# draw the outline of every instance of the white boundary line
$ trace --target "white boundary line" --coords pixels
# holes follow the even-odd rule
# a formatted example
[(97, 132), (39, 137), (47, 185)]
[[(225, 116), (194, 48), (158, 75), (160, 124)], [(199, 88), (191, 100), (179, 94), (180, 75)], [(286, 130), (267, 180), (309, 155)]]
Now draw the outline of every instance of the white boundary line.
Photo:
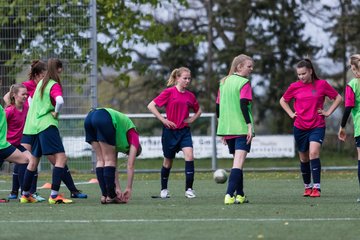
[(87, 220), (0, 220), (0, 224), (3, 223), (72, 223), (70, 224), (77, 223), (81, 224), (86, 223), (148, 223), (171, 222), (227, 222), (231, 221), (246, 222), (286, 222), (284, 223), (291, 222), (310, 222), (317, 221), (315, 222), (321, 221), (325, 222), (338, 221), (360, 221), (360, 218), (298, 218), (300, 219), (292, 218), (254, 218), (256, 219), (248, 218), (197, 218), (195, 219), (109, 219)]

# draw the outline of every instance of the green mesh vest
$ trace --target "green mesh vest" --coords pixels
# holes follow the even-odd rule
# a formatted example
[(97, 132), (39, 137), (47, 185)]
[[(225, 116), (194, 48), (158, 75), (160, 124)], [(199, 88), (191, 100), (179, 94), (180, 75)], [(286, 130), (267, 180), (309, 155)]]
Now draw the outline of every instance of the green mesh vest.
[(124, 114), (109, 108), (104, 108), (110, 115), (112, 119), (113, 124), (116, 131), (116, 151), (124, 153), (128, 153), (130, 147), (127, 138), (127, 131), (133, 128), (136, 128), (133, 122)]
[(6, 141), (7, 131), (7, 126), (6, 115), (4, 110), (2, 106), (0, 104), (0, 149), (4, 149), (10, 146), (10, 143)]
[(30, 105), (25, 124), (23, 133), (25, 134), (32, 135), (37, 134), (48, 128), (48, 127), (52, 125), (58, 127), (58, 119), (55, 119), (51, 113), (55, 110), (55, 109), (51, 102), (50, 96), (50, 92), (51, 88), (56, 82), (50, 79), (46, 87), (45, 87), (43, 96), (41, 99), (40, 93), (40, 89), (43, 81), (42, 80), (38, 83), (32, 100)]
[[(220, 83), (220, 114), (218, 122), (217, 135), (221, 136), (232, 135), (246, 135), (248, 131), (248, 127), (246, 123), (240, 107), (240, 90), (249, 80), (240, 76), (233, 74), (225, 79), (224, 83)], [(249, 104), (248, 109), (250, 117), (251, 122), (253, 122), (251, 111), (251, 104)]]
[(352, 107), (352, 115), (354, 123), (354, 137), (360, 136), (360, 79), (354, 78), (348, 84), (352, 89), (355, 95), (355, 105), (353, 109)]

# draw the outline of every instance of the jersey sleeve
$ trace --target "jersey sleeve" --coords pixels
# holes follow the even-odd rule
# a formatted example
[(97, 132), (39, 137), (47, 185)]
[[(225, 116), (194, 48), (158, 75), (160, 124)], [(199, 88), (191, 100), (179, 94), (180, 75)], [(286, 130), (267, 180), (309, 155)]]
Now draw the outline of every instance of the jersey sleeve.
[(324, 86), (325, 95), (331, 99), (333, 100), (337, 97), (338, 93), (326, 80)]
[(290, 102), (294, 97), (294, 93), (295, 87), (294, 89), (293, 84), (291, 84), (285, 92), (282, 97), (284, 98), (285, 102)]
[(170, 92), (169, 88), (163, 91), (153, 100), (158, 107), (162, 107), (166, 105), (169, 99), (170, 95), (171, 92)]
[(56, 105), (56, 97), (61, 96), (62, 96), (62, 89), (60, 85), (61, 84), (55, 83), (51, 88), (50, 93), (50, 97), (51, 101), (54, 106)]
[(250, 83), (249, 82), (247, 83), (241, 88), (240, 93), (240, 99), (246, 99), (250, 101), (252, 101), (252, 91)]
[(140, 143), (139, 139), (139, 135), (134, 128), (127, 130), (127, 138), (129, 145), (133, 145), (137, 150), (139, 147)]
[(354, 107), (355, 105), (355, 94), (352, 88), (348, 85), (347, 84), (345, 91), (345, 107)]
[(216, 104), (220, 104), (220, 90), (218, 90), (216, 101)]
[(55, 101), (56, 97), (61, 96), (63, 96), (62, 91), (62, 89), (60, 85), (61, 84), (55, 83), (52, 87), (50, 91), (50, 95), (51, 99), (54, 99)]

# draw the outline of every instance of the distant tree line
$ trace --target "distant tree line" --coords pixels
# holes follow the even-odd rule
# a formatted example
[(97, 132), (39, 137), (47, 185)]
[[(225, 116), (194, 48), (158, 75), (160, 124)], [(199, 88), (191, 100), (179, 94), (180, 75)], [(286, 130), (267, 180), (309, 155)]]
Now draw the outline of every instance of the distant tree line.
[[(334, 0), (330, 6), (315, 0), (262, 0), (180, 0), (176, 1), (162, 0), (123, 0), (97, 0), (98, 58), (99, 80), (99, 105), (114, 107), (122, 111), (134, 113), (147, 112), (146, 105), (157, 93), (165, 87), (165, 83), (172, 69), (183, 65), (191, 69), (193, 80), (191, 90), (196, 93), (205, 112), (214, 112), (218, 81), (225, 75), (234, 56), (244, 53), (255, 58), (255, 68), (251, 79), (254, 92), (254, 111), (257, 125), (264, 126), (262, 130), (268, 133), (285, 133), (290, 131), (291, 120), (287, 117), (278, 104), (280, 97), (290, 83), (296, 80), (294, 65), (304, 57), (310, 57), (315, 63), (328, 57), (341, 66), (338, 72), (318, 68), (320, 75), (325, 78), (330, 79), (339, 92), (343, 92), (347, 77), (346, 62), (350, 54), (360, 51), (360, 40), (359, 36), (360, 26), (360, 0)], [(0, 27), (8, 26), (10, 21), (15, 29), (2, 28), (0, 32), (0, 47), (11, 49), (27, 49), (32, 39), (43, 33), (40, 25), (52, 18), (33, 18), (34, 25), (39, 26), (39, 32), (28, 33), (20, 27), (34, 15), (27, 13), (30, 18), (19, 18), (20, 14), (14, 11), (14, 5), (25, 2), (47, 6), (59, 1), (41, 1), (18, 0), (8, 2), (6, 6), (0, 8)], [(318, 34), (305, 32), (308, 21), (330, 35), (322, 44), (314, 43), (313, 38)], [(24, 52), (14, 51), (0, 54), (0, 72), (5, 70), (4, 65), (18, 60)], [(72, 44), (70, 37), (66, 45), (75, 46), (73, 50), (74, 55), (87, 53), (80, 52), (81, 44)], [(80, 24), (74, 20), (65, 23), (74, 25), (75, 35), (81, 35), (76, 29)], [(111, 76), (104, 73), (105, 66), (115, 70)], [(64, 14), (74, 14), (70, 8), (60, 7)], [(3, 40), (10, 35), (14, 39), (22, 38), (27, 41), (15, 41)], [(87, 5), (90, 0), (83, 0), (77, 1)], [(48, 31), (45, 33), (57, 35), (61, 33)], [(66, 6), (70, 0), (57, 6)]]

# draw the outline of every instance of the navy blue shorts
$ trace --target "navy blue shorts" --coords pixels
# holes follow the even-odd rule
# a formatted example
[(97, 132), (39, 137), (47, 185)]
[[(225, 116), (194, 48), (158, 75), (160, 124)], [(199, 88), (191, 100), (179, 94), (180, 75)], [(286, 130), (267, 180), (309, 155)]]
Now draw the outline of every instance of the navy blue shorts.
[(91, 144), (91, 142), (100, 142), (98, 141), (104, 142), (115, 147), (116, 143), (116, 130), (113, 124), (112, 119), (109, 113), (104, 109), (95, 109), (90, 111), (84, 121), (85, 135), (85, 141)]
[(227, 139), (226, 142), (228, 146), (229, 152), (230, 154), (234, 154), (235, 152), (235, 150), (243, 150), (247, 152), (250, 152), (251, 147), (251, 143), (249, 144), (245, 143), (247, 142), (247, 136), (240, 136), (235, 138), (229, 139)]
[(12, 145), (11, 145), (8, 147), (0, 150), (0, 163), (1, 161), (0, 166), (1, 166), (5, 159), (7, 159), (10, 155), (16, 151), (16, 147), (15, 147)]
[(309, 146), (310, 142), (317, 142), (321, 144), (323, 143), (325, 135), (325, 127), (321, 128), (316, 128), (308, 130), (302, 130), (298, 128), (294, 127), (293, 130), (295, 140), (297, 148), (299, 152), (306, 152), (309, 150)]
[(162, 138), (162, 144), (163, 154), (165, 158), (171, 159), (175, 158), (176, 153), (180, 151), (182, 148), (189, 147), (193, 147), (191, 132), (189, 127), (187, 127), (180, 129), (170, 129), (163, 127)]
[(49, 127), (38, 134), (32, 136), (34, 137), (32, 147), (32, 155), (38, 158), (42, 156), (43, 155), (50, 155), (58, 153), (65, 152), (58, 128), (54, 126)]
[(355, 143), (357, 148), (360, 148), (360, 136), (356, 136), (358, 137), (355, 137)]
[(19, 151), (24, 152), (28, 150), (24, 147), (24, 146), (20, 144), (21, 145), (15, 146)]
[(29, 135), (23, 134), (21, 141), (21, 143), (32, 145), (33, 145), (34, 140), (34, 136), (36, 135)]

